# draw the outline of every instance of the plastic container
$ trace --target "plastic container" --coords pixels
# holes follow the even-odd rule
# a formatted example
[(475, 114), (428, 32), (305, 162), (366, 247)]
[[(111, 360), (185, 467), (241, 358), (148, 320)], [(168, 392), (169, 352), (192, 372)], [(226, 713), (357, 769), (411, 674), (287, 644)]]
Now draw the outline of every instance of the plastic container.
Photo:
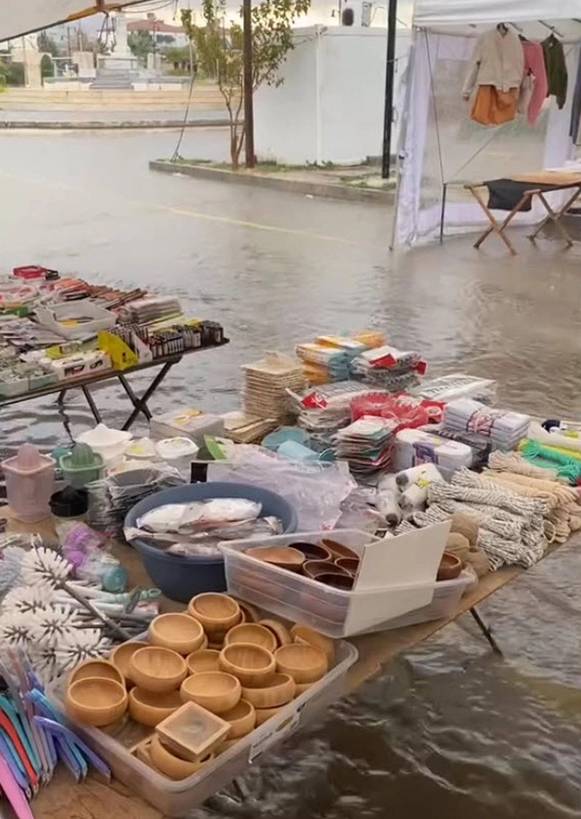
[(116, 322), (116, 317), (109, 311), (88, 299), (83, 299), (79, 301), (66, 302), (49, 306), (39, 305), (35, 308), (36, 321), (41, 325), (68, 339), (78, 338), (112, 328)]
[(125, 431), (109, 428), (104, 424), (100, 423), (92, 429), (84, 432), (76, 438), (78, 442), (89, 445), (94, 452), (102, 457), (104, 464), (108, 467), (116, 465), (120, 462), (127, 447), (132, 438), (132, 433)]
[(20, 448), (16, 456), (7, 459), (1, 463), (6, 479), (6, 487), (7, 499), (17, 518), (24, 522), (31, 523), (42, 520), (50, 516), (50, 498), (54, 491), (55, 481), (55, 463), (51, 457), (43, 455), (31, 444), (25, 443)]
[(169, 465), (176, 469), (189, 480), (192, 460), (198, 455), (199, 448), (191, 439), (183, 437), (173, 437), (160, 440), (156, 444), (156, 451), (158, 456)]
[(64, 480), (73, 487), (80, 488), (91, 482), (99, 479), (102, 475), (104, 467), (103, 458), (92, 450), (88, 444), (80, 443), (75, 443), (69, 453), (61, 456), (59, 464), (63, 474)]
[(337, 644), (336, 664), (321, 680), (311, 685), (309, 689), (280, 710), (276, 715), (238, 741), (226, 751), (218, 755), (197, 772), (183, 780), (173, 781), (154, 770), (129, 752), (116, 738), (89, 726), (74, 725), (74, 730), (111, 766), (114, 777), (122, 782), (168, 817), (183, 817), (221, 790), (248, 769), (251, 764), (257, 764), (263, 755), (269, 758), (268, 752), (298, 730), (311, 722), (318, 713), (346, 694), (346, 676), (348, 669), (357, 661), (358, 653), (355, 647), (344, 641)]
[[(153, 582), (168, 598), (187, 603), (195, 594), (208, 591), (225, 591), (226, 587), (223, 557), (186, 557), (169, 554), (136, 538), (132, 544), (140, 554), (145, 567)], [(295, 532), (297, 525), (297, 516), (293, 507), (283, 498), (275, 493), (256, 487), (233, 483), (210, 482), (193, 484), (159, 492), (144, 499), (130, 510), (125, 519), (125, 527), (135, 527), (138, 517), (151, 510), (168, 503), (183, 503), (212, 498), (245, 498), (262, 503), (262, 515), (279, 517), (286, 532)]]
[(85, 517), (88, 507), (88, 495), (86, 490), (82, 489), (75, 489), (67, 485), (64, 489), (53, 494), (50, 499), (50, 508), (53, 516), (63, 521)]
[[(428, 529), (420, 530), (416, 543), (420, 552), (425, 548), (425, 561), (420, 565), (409, 560), (410, 540), (401, 536), (382, 541), (364, 532), (352, 530), (336, 530), (332, 532), (304, 533), (267, 538), (223, 542), (221, 546), (225, 560), (228, 593), (273, 612), (286, 619), (312, 628), (332, 638), (346, 637), (375, 630), (387, 621), (430, 604), (434, 594), (436, 572), (445, 542), (443, 531), (438, 530), (437, 548), (432, 549)], [(384, 572), (379, 565), (372, 568), (376, 576), (377, 587), (345, 591), (325, 585), (310, 578), (289, 572), (247, 556), (245, 550), (256, 545), (289, 545), (295, 540), (317, 543), (329, 536), (361, 555), (360, 574), (364, 571), (365, 547), (379, 545), (379, 551), (388, 562), (384, 564)], [(394, 567), (399, 565), (402, 570), (396, 576)]]
[(193, 408), (180, 408), (153, 417), (150, 422), (150, 434), (154, 441), (178, 436), (188, 438), (200, 447), (204, 446), (204, 436), (224, 436), (224, 421), (221, 416), (205, 413)]

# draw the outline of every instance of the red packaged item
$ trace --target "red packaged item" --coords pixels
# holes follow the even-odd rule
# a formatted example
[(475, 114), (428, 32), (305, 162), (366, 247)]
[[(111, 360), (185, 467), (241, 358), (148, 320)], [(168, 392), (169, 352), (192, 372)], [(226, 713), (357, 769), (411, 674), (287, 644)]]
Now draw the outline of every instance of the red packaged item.
[(425, 400), (403, 393), (395, 395), (380, 393), (371, 393), (371, 394), (353, 399), (351, 403), (351, 417), (353, 421), (365, 416), (373, 416), (393, 419), (399, 421), (397, 429), (421, 427), (431, 423), (439, 423), (442, 419), (445, 403)]

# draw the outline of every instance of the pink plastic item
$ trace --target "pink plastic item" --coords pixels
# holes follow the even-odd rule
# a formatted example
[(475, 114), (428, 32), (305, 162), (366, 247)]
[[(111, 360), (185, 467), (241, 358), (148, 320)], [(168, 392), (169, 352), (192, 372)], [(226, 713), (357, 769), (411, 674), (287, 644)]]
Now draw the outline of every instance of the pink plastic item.
[(54, 472), (54, 462), (52, 458), (42, 455), (33, 445), (26, 443), (21, 446), (16, 456), (5, 460), (0, 464), (4, 471), (6, 478), (7, 499), (17, 518), (24, 522), (35, 522), (50, 516), (49, 500), (54, 490), (55, 477)]

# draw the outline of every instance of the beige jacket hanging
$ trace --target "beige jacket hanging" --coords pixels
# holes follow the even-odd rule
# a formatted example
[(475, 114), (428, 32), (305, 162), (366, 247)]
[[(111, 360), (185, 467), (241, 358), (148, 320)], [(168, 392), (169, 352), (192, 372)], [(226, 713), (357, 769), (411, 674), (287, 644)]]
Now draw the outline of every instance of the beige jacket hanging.
[(506, 34), (501, 34), (496, 28), (480, 36), (476, 44), (468, 74), (464, 85), (463, 92), (465, 96), (470, 95), (476, 86), (489, 85), (496, 87), (500, 91), (508, 91), (513, 88), (520, 88), (523, 78), (525, 65), (523, 48), (519, 37), (509, 29)]

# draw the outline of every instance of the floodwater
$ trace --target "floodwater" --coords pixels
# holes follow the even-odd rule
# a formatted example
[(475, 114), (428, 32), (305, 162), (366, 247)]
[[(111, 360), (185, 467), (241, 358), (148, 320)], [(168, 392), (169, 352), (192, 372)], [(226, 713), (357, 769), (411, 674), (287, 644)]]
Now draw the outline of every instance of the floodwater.
[[(339, 203), (151, 173), (146, 161), (173, 153), (176, 133), (44, 134), (26, 132), (0, 134), (0, 270), (35, 262), (125, 287), (143, 286), (178, 295), (193, 315), (221, 320), (232, 342), (228, 348), (191, 358), (174, 370), (151, 404), (157, 411), (178, 403), (224, 410), (237, 407), (241, 365), (268, 350), (291, 350), (293, 343), (322, 331), (343, 331), (369, 326), (385, 329), (396, 345), (423, 351), (435, 373), (457, 370), (498, 378), (500, 403), (549, 417), (580, 417), (578, 312), (581, 251), (543, 242), (536, 254), (523, 237), (516, 240), (522, 255), (510, 259), (493, 237), (477, 255), (467, 238), (397, 256), (388, 254), (389, 212), (378, 206)], [(390, 666), (386, 673), (328, 712), (323, 721), (295, 736), (277, 755), (269, 753), (244, 779), (245, 800), (222, 795), (196, 814), (200, 817), (246, 817), (256, 819), (431, 816), (435, 819), (564, 819), (581, 816), (581, 554), (567, 546), (482, 606), (481, 613), (493, 625), (505, 659), (493, 655), (468, 616)], [(64, 439), (54, 404), (48, 400), (3, 410), (0, 446), (13, 447), (26, 438), (51, 446)], [(182, 155), (225, 159), (226, 132), (201, 130), (186, 134)], [(123, 422), (127, 409), (119, 392), (109, 387), (96, 393), (107, 423)], [(71, 397), (66, 409), (77, 432), (92, 422), (80, 398)], [(147, 386), (147, 376), (134, 379), (138, 390)]]

